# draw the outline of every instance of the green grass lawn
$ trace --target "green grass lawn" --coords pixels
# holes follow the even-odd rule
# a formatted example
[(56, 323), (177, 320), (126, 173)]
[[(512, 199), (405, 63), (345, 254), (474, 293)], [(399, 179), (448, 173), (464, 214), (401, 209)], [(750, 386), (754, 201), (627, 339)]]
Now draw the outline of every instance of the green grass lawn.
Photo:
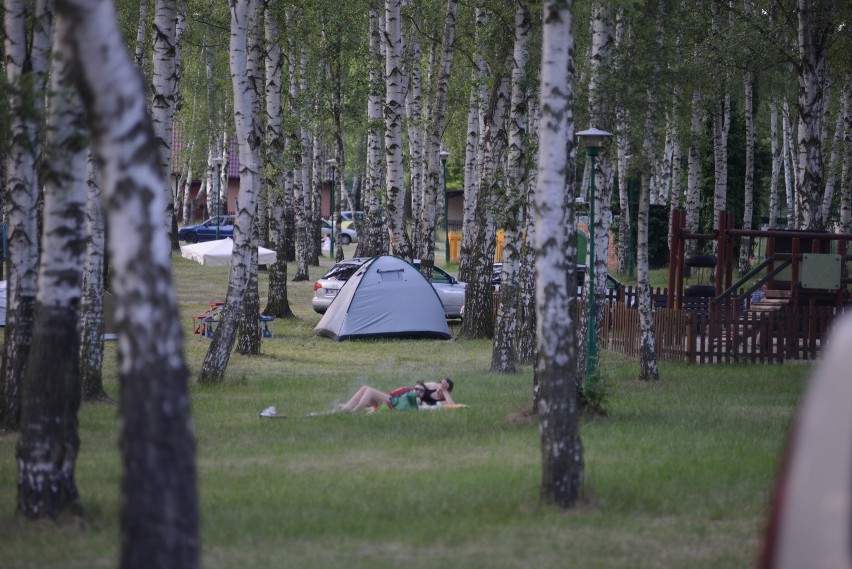
[[(175, 256), (175, 272), (192, 380), (193, 414), (197, 438), (204, 566), (208, 569), (442, 567), (487, 568), (570, 567), (597, 568), (750, 567), (757, 554), (787, 428), (810, 367), (805, 365), (701, 367), (661, 363), (661, 382), (649, 385), (637, 381), (638, 364), (615, 354), (604, 353), (601, 369), (610, 393), (608, 418), (586, 419), (581, 425), (586, 464), (585, 503), (568, 512), (539, 504), (540, 461), (538, 423), (525, 417), (531, 402), (532, 370), (509, 376), (489, 373), (490, 341), (363, 341), (338, 343), (309, 336), (319, 317), (309, 308), (313, 282), (288, 284), (296, 321), (275, 321), (275, 338), (264, 340), (260, 357), (232, 356), (224, 385), (201, 388), (194, 382), (209, 342), (192, 334), (191, 316), (225, 295), (228, 269), (203, 267)], [(4, 569), (117, 567), (120, 460), (115, 405), (84, 403), (80, 413), (81, 448), (76, 476), (85, 510), (84, 518), (35, 523), (16, 517), (15, 435), (0, 436), (0, 567)], [(364, 383), (387, 389), (449, 374), (456, 382), (455, 396), (467, 409), (426, 412), (305, 416), (308, 412), (329, 410)], [(107, 344), (106, 388), (117, 394), (115, 344)], [(261, 419), (258, 412), (273, 404), (287, 418)], [(264, 272), (260, 285), (265, 300), (267, 276)], [(325, 269), (311, 268), (312, 280)]]

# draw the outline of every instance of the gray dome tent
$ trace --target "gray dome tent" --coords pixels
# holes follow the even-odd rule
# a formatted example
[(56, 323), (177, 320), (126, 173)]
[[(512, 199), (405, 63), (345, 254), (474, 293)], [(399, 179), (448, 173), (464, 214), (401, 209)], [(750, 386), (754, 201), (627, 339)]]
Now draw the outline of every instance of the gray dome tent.
[(390, 256), (378, 256), (364, 263), (345, 283), (312, 333), (340, 341), (346, 339), (391, 337), (448, 339), (452, 337), (447, 324), (442, 303), (434, 289), (414, 266), (402, 259)]

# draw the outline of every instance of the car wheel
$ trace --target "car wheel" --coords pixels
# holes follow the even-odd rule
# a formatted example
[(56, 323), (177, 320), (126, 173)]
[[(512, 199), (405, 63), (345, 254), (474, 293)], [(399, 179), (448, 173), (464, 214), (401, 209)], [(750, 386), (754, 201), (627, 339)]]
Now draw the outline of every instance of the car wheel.
[(185, 241), (189, 244), (193, 244), (198, 243), (198, 238), (197, 234), (193, 233), (188, 233), (186, 236)]
[(351, 244), (352, 241), (350, 236), (346, 234), (341, 234), (341, 241), (342, 245), (346, 246), (350, 244)]

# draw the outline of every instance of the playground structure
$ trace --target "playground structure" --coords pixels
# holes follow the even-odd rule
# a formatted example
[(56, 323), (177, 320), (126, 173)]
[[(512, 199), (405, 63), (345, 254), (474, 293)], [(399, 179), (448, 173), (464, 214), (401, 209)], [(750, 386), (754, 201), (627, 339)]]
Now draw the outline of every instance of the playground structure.
[[(780, 308), (806, 305), (839, 307), (849, 302), (849, 285), (847, 244), (852, 238), (852, 234), (787, 230), (744, 230), (735, 228), (733, 214), (724, 211), (719, 214), (717, 229), (707, 234), (691, 233), (686, 230), (684, 209), (672, 211), (669, 265), (669, 281), (667, 307), (682, 308), (686, 296), (708, 297), (711, 311), (726, 305), (747, 305), (752, 293), (766, 284), (766, 296), (770, 305)], [(737, 280), (733, 282), (734, 266), (737, 261), (733, 240), (744, 237), (766, 239), (765, 256), (754, 268)], [(713, 286), (683, 287), (688, 268), (714, 268)], [(687, 240), (714, 241), (715, 255), (685, 255)], [(747, 289), (742, 288), (762, 273)]]
[[(668, 289), (651, 291), (657, 355), (659, 359), (692, 363), (762, 363), (817, 359), (824, 347), (824, 340), (835, 318), (850, 308), (847, 244), (852, 235), (823, 232), (776, 230), (765, 231), (735, 229), (733, 214), (722, 212), (714, 232), (700, 234), (686, 231), (684, 210), (673, 210), (671, 223)], [(604, 312), (602, 347), (635, 357), (639, 356), (639, 317), (633, 299), (636, 293), (629, 287), (617, 301), (607, 303)], [(733, 242), (742, 237), (764, 240), (764, 255), (749, 272), (735, 281), (734, 272), (738, 259)], [(688, 240), (714, 242), (714, 254), (685, 254)], [(686, 284), (689, 271), (709, 273), (712, 284)], [(766, 297), (757, 304), (751, 302), (752, 293), (766, 284)]]

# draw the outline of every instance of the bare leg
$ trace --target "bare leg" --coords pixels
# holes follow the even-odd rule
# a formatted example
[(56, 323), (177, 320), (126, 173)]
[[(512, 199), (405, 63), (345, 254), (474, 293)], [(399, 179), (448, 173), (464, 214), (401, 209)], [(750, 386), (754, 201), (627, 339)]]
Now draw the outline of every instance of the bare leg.
[(340, 408), (341, 411), (354, 411), (371, 407), (379, 406), (389, 399), (389, 395), (376, 389), (363, 385), (348, 403)]
[(371, 388), (365, 385), (358, 389), (351, 399), (345, 404), (338, 405), (338, 410), (343, 411), (347, 411), (352, 410), (361, 398), (366, 390)]

